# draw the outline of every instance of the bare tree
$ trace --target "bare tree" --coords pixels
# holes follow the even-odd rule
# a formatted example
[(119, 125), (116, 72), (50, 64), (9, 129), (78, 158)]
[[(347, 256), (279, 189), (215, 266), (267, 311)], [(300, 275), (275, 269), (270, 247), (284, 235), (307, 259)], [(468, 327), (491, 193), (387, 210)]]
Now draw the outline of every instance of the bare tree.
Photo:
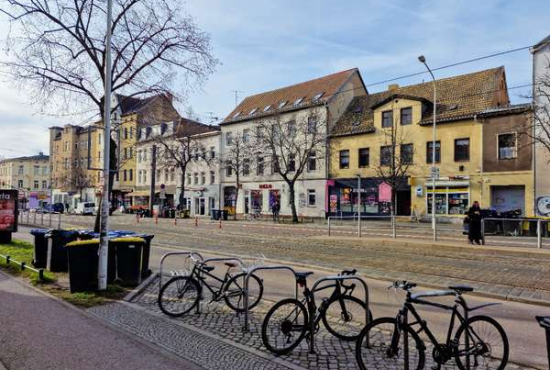
[(224, 151), (221, 157), (222, 161), (219, 166), (225, 173), (226, 182), (228, 178), (235, 176), (235, 182), (236, 190), (234, 204), (235, 208), (234, 219), (237, 219), (237, 212), (238, 196), (241, 185), (242, 176), (248, 176), (252, 169), (252, 165), (251, 160), (253, 151), (252, 150), (252, 144), (248, 135), (243, 135), (243, 131), (235, 131), (228, 133), (231, 139), (226, 139), (226, 143)]
[(534, 89), (535, 105), (533, 111), (533, 119), (531, 125), (525, 132), (525, 134), (542, 147), (550, 154), (550, 60), (546, 69), (546, 73), (541, 76), (535, 83)]
[[(49, 109), (64, 113), (96, 107), (99, 117), (104, 117), (105, 47), (106, 1), (82, 0), (5, 0), (0, 8), (0, 13), (6, 16), (10, 24), (7, 46), (8, 56), (1, 64), (13, 82), (28, 89), (30, 100), (39, 104), (43, 112)], [(202, 83), (217, 64), (217, 60), (212, 57), (209, 37), (196, 26), (192, 17), (185, 12), (180, 1), (174, 0), (113, 0), (112, 43), (112, 92), (131, 97), (167, 92), (179, 97), (192, 83)], [(111, 140), (111, 167), (110, 186), (106, 191), (111, 192), (116, 161), (116, 142)]]
[(310, 160), (315, 160), (316, 163), (323, 159), (327, 149), (326, 123), (321, 120), (317, 114), (304, 115), (296, 114), (283, 116), (279, 113), (259, 123), (255, 132), (255, 138), (261, 152), (268, 156), (266, 162), (271, 164), (272, 171), (283, 179), (289, 187), (290, 204), (293, 222), (298, 223), (295, 195), (295, 184), (307, 168)]
[(391, 196), (390, 213), (393, 223), (393, 217), (396, 212), (395, 208), (397, 203), (397, 191), (406, 181), (413, 163), (414, 153), (414, 146), (406, 137), (403, 129), (399, 121), (396, 118), (391, 121), (391, 126), (382, 129), (382, 137), (378, 164), (374, 166), (377, 176), (382, 182), (390, 186), (391, 190)]

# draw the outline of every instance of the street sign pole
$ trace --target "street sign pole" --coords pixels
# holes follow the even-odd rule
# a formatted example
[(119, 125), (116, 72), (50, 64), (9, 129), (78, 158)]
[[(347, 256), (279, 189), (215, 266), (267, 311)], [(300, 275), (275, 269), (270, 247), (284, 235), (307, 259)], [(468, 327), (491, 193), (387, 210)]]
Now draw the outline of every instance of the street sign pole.
[(103, 187), (101, 207), (100, 230), (100, 241), (98, 271), (98, 290), (106, 290), (107, 284), (108, 245), (109, 245), (108, 235), (109, 223), (109, 193), (110, 155), (111, 125), (111, 58), (111, 43), (112, 11), (112, 0), (107, 0), (107, 18), (106, 41), (105, 70), (104, 114), (103, 118), (104, 128), (104, 153), (103, 176)]

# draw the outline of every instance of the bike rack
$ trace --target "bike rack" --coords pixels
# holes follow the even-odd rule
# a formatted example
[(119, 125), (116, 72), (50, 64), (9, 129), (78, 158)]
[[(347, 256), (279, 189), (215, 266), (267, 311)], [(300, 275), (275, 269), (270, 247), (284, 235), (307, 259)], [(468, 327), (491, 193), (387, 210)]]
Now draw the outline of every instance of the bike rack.
[(286, 270), (291, 271), (295, 280), (295, 298), (298, 299), (298, 283), (296, 280), (296, 271), (292, 267), (284, 265), (273, 265), (271, 266), (257, 266), (250, 269), (247, 273), (245, 280), (245, 289), (244, 305), (245, 309), (244, 314), (244, 321), (243, 332), (249, 332), (249, 286), (249, 281), (250, 277), (254, 272), (262, 270)]
[[(316, 280), (312, 287), (311, 292), (311, 296), (312, 302), (315, 302), (315, 293), (316, 289), (320, 283), (327, 281), (335, 281), (354, 280), (359, 281), (362, 285), (364, 289), (365, 300), (366, 308), (366, 322), (365, 326), (369, 324), (369, 292), (368, 287), (364, 279), (356, 275), (338, 275), (336, 276), (329, 276), (320, 278)], [(314, 325), (315, 319), (314, 315), (308, 319), (310, 320), (310, 353), (313, 354), (315, 353), (314, 344), (314, 337), (315, 329)]]
[(176, 255), (188, 255), (186, 256), (197, 255), (200, 259), (201, 261), (205, 261), (204, 260), (201, 254), (197, 252), (184, 251), (182, 252), (171, 252), (166, 254), (161, 258), (159, 270), (159, 292), (162, 287), (163, 267), (164, 262), (167, 258), (168, 257)]

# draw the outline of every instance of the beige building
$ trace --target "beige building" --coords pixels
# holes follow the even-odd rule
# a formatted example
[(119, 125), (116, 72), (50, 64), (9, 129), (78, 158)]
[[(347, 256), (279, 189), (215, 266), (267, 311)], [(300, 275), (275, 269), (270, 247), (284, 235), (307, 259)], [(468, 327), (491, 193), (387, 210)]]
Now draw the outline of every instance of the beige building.
[(7, 159), (0, 161), (0, 184), (3, 189), (19, 189), (23, 208), (36, 208), (49, 201), (49, 190), (50, 186), (49, 175), (49, 156), (40, 153), (40, 155)]

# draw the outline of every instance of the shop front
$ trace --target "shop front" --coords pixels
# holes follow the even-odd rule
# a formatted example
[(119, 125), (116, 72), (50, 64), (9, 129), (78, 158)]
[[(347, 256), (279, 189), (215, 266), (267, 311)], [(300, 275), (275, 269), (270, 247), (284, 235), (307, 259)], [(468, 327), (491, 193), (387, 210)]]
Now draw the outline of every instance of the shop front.
[[(451, 216), (462, 215), (467, 211), (470, 205), (470, 186), (469, 181), (449, 181), (443, 180), (441, 181), (436, 181), (435, 188), (435, 213), (438, 215), (447, 215)], [(426, 182), (426, 206), (427, 214), (432, 214), (432, 205), (434, 194), (433, 188), (431, 182)]]
[[(329, 216), (352, 216), (358, 213), (359, 209), (363, 215), (382, 216), (391, 214), (392, 196), (392, 189), (390, 185), (377, 178), (366, 178), (361, 180), (359, 193), (357, 190), (358, 184), (358, 179), (337, 179), (330, 183), (328, 190), (329, 195), (327, 212)], [(405, 214), (410, 214), (410, 196), (407, 197), (407, 193), (410, 194), (410, 188), (405, 178), (399, 185), (397, 191), (397, 203), (396, 210)]]

